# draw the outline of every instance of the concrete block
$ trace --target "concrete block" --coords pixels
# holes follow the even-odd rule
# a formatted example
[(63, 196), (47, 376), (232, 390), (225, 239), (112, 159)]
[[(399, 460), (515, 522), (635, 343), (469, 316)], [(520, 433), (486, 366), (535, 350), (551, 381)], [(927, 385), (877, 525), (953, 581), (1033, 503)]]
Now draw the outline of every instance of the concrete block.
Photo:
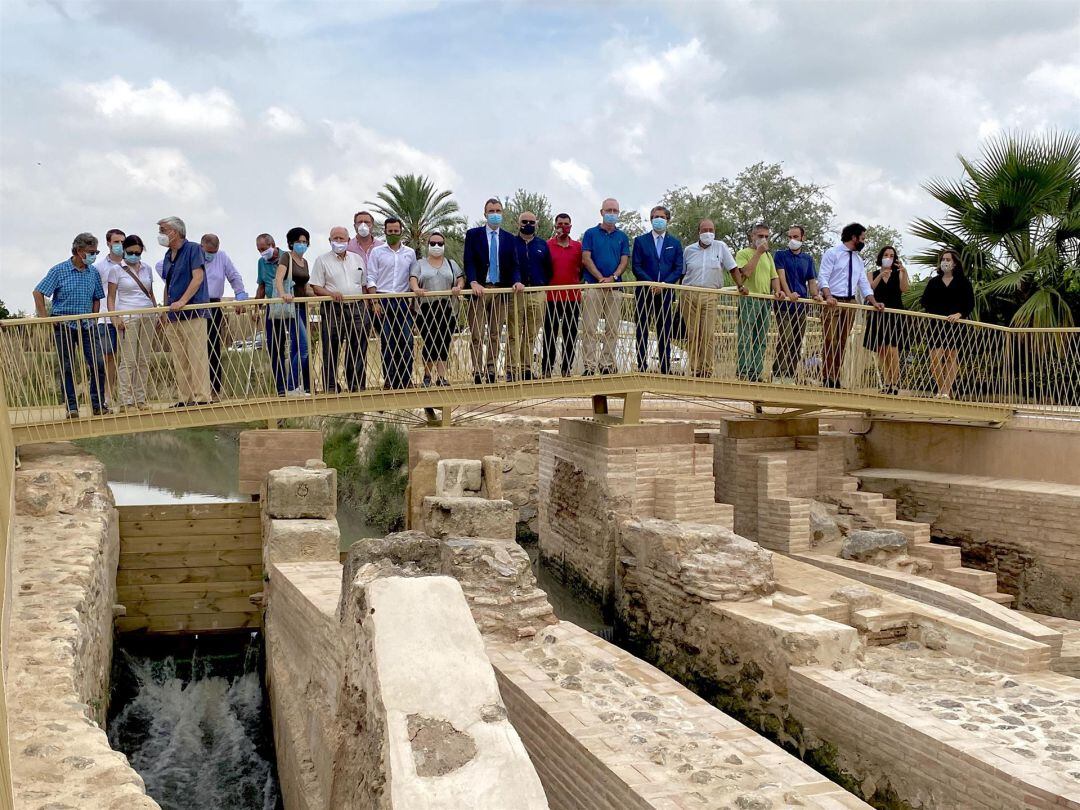
[(303, 519), (285, 520), (271, 519), (265, 522), (264, 548), (263, 555), (265, 569), (272, 563), (323, 561), (337, 561), (339, 557), (340, 533), (336, 519)]
[(436, 493), (437, 468), (439, 461), (439, 454), (430, 450), (421, 450), (417, 455), (415, 463), (411, 467), (409, 475), (409, 484), (407, 496), (408, 514), (407, 529), (419, 529), (422, 524), (422, 514), (423, 498)]
[(503, 461), (499, 456), (489, 455), (483, 457), (482, 462), (483, 494), (488, 500), (499, 500), (503, 498)]
[(444, 497), (430, 496), (424, 499), (424, 525), (427, 533), (436, 538), (452, 536), (477, 537), (497, 539), (513, 539), (516, 535), (517, 511), (509, 500), (486, 500), (475, 497)]
[(461, 497), (468, 493), (480, 493), (482, 477), (482, 466), (480, 460), (466, 459), (444, 459), (438, 460), (435, 487), (435, 495), (441, 497)]
[(333, 519), (336, 515), (337, 494), (336, 483), (336, 470), (329, 468), (321, 461), (309, 461), (305, 467), (286, 467), (271, 471), (267, 477), (267, 490), (265, 514), (271, 518), (291, 519), (310, 518)]

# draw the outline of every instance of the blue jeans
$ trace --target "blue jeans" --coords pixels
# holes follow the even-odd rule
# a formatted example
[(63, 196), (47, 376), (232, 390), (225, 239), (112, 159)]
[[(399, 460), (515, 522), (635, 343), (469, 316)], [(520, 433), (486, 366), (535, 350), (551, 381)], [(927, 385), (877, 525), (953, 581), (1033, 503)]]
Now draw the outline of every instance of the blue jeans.
[(81, 346), (81, 351), (88, 370), (90, 396), (92, 409), (97, 412), (102, 408), (105, 385), (105, 373), (102, 355), (95, 324), (91, 323), (72, 328), (66, 323), (54, 324), (54, 338), (59, 360), (61, 381), (68, 412), (78, 412), (78, 404), (75, 388), (74, 372), (75, 345), (77, 341)]
[(413, 359), (413, 313), (410, 299), (392, 298), (382, 301), (383, 312), (380, 328), (380, 345), (383, 370), (384, 386), (395, 389), (408, 387), (412, 382)]
[(310, 390), (310, 370), (308, 362), (307, 334), (303, 324), (304, 319), (298, 306), (296, 316), (291, 318), (277, 319), (266, 317), (266, 346), (269, 356), (277, 394), (281, 396), (299, 387), (303, 381), (304, 390)]

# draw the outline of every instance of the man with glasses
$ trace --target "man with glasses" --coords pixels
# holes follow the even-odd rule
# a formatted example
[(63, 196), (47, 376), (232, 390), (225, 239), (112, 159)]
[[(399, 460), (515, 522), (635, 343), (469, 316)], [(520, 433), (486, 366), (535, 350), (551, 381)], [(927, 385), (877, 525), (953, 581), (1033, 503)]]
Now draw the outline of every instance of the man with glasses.
[(522, 291), (522, 287), (515, 236), (501, 228), (503, 217), (502, 203), (496, 198), (489, 198), (484, 205), (485, 224), (467, 230), (464, 245), (464, 267), (466, 279), (473, 293), (469, 312), (472, 362), (474, 370), (474, 384), (495, 383), (501, 331), (507, 317), (507, 290)]
[[(200, 245), (204, 252), (206, 280), (210, 302), (216, 303), (222, 300), (227, 279), (237, 301), (244, 301), (248, 299), (242, 276), (226, 252), (220, 249), (220, 238), (215, 234), (209, 233), (202, 236)], [(225, 328), (225, 310), (219, 307), (208, 309), (208, 353), (211, 389), (211, 401), (218, 401), (222, 387), (221, 352)]]
[[(534, 358), (533, 351), (541, 329), (544, 311), (544, 292), (527, 292), (514, 297), (510, 305), (508, 328), (508, 351), (510, 368), (507, 373), (508, 381), (519, 379), (532, 380), (534, 376), (532, 367)], [(536, 238), (537, 217), (534, 213), (526, 211), (519, 214), (516, 242), (521, 279), (526, 288), (548, 286), (552, 275), (551, 253), (545, 240)]]
[(344, 298), (363, 295), (367, 285), (362, 255), (347, 251), (348, 231), (344, 226), (336, 226), (329, 231), (330, 250), (317, 257), (311, 268), (309, 283), (316, 296), (329, 296), (333, 300), (320, 306), (320, 334), (322, 338), (322, 372), (323, 388), (326, 393), (337, 393), (339, 389), (339, 355), (344, 351), (345, 391), (363, 391), (366, 385), (366, 360), (368, 340), (364, 301)]
[(778, 300), (784, 300), (785, 296), (769, 249), (771, 229), (766, 223), (757, 223), (748, 232), (750, 246), (739, 250), (735, 257), (736, 268), (731, 272), (742, 297), (738, 300), (737, 375), (740, 379), (750, 382), (761, 382), (764, 358), (767, 346), (770, 309), (770, 302), (762, 297), (748, 297), (752, 295), (765, 296), (771, 294)]
[[(583, 235), (582, 246), (583, 280), (591, 286), (584, 292), (582, 324), (583, 333), (584, 375), (594, 375), (598, 368), (601, 374), (609, 374), (617, 371), (615, 350), (621, 316), (621, 299), (616, 286), (621, 280), (630, 258), (630, 243), (626, 234), (617, 227), (621, 207), (615, 198), (604, 199), (600, 212), (602, 219), (599, 224), (588, 229)], [(599, 321), (604, 320), (603, 337), (599, 336)]]
[[(98, 257), (98, 239), (89, 233), (79, 233), (72, 242), (71, 258), (52, 267), (33, 292), (37, 317), (98, 313), (105, 295), (100, 276), (93, 265)], [(88, 370), (90, 398), (94, 416), (110, 413), (104, 402), (105, 375), (96, 333), (97, 323), (92, 319), (72, 319), (54, 324), (54, 339), (59, 361), (60, 373), (67, 411), (67, 418), (79, 418), (79, 412), (74, 379), (74, 357), (77, 346), (81, 351)], [(46, 308), (45, 297), (52, 298), (51, 313)]]

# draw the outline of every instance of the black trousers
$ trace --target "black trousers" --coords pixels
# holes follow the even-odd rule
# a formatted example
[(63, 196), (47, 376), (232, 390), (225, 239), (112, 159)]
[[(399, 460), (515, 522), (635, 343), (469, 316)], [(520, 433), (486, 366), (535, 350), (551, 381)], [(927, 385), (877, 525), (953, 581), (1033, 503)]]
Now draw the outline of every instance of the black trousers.
[(547, 301), (543, 327), (542, 373), (546, 376), (550, 375), (556, 359), (558, 340), (562, 339), (562, 356), (561, 369), (563, 376), (568, 376), (573, 366), (575, 354), (580, 313), (580, 301), (572, 300), (563, 301)]
[[(209, 367), (211, 393), (216, 397), (220, 395), (222, 380), (221, 357), (221, 348), (224, 326), (224, 310), (220, 308), (212, 308), (208, 310), (209, 316), (207, 323), (208, 332), (207, 343), (207, 351)], [(221, 302), (220, 298), (208, 299), (213, 303)]]
[(342, 363), (344, 370), (346, 391), (358, 391), (366, 388), (366, 364), (368, 345), (366, 311), (363, 302), (333, 302), (323, 305), (320, 332), (323, 344), (322, 353), (322, 368), (323, 386), (326, 393), (339, 391), (339, 355), (343, 354)]
[(650, 321), (654, 323), (657, 336), (659, 368), (660, 373), (670, 373), (670, 346), (673, 328), (672, 304), (674, 296), (672, 290), (663, 289), (658, 292), (654, 288), (634, 287), (636, 318), (637, 364), (639, 372), (647, 371), (647, 355)]

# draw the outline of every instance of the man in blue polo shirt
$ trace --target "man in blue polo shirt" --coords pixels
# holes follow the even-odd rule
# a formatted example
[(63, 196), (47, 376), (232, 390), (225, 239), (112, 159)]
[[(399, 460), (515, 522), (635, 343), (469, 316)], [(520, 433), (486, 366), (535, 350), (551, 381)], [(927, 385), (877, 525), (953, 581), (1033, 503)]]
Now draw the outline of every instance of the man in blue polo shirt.
[(186, 240), (186, 226), (179, 217), (168, 217), (158, 222), (159, 228), (158, 243), (167, 248), (163, 262), (162, 275), (165, 282), (164, 304), (170, 307), (167, 332), (179, 401), (173, 407), (208, 404), (210, 400), (210, 380), (207, 347), (207, 310), (182, 310), (185, 305), (209, 303), (209, 296), (204, 267), (205, 259), (203, 250), (199, 243)]
[[(807, 313), (806, 304), (790, 300), (775, 303), (777, 334), (777, 343), (772, 373), (774, 382), (794, 383), (801, 356)], [(818, 298), (818, 292), (813, 256), (802, 249), (805, 235), (802, 225), (794, 225), (788, 231), (789, 241), (786, 248), (776, 251), (774, 258), (775, 267), (783, 288), (791, 299)]]
[[(619, 324), (621, 319), (621, 295), (617, 287), (628, 264), (630, 255), (630, 243), (626, 234), (617, 228), (620, 211), (619, 202), (612, 197), (603, 201), (601, 210), (602, 222), (584, 232), (582, 244), (583, 281), (591, 286), (583, 292), (582, 343), (585, 375), (595, 374), (598, 366), (601, 374), (613, 373), (617, 370), (615, 351)], [(605, 321), (602, 339), (599, 333), (599, 322), (601, 318)]]
[[(102, 300), (105, 296), (100, 276), (93, 266), (98, 256), (98, 239), (89, 233), (80, 233), (73, 241), (71, 258), (52, 267), (33, 291), (37, 316), (43, 318), (51, 315), (46, 310), (45, 297), (52, 297), (51, 316), (90, 314), (99, 312)], [(88, 371), (90, 396), (93, 415), (102, 415), (109, 412), (103, 401), (105, 382), (104, 366), (99, 343), (96, 339), (96, 319), (86, 318), (57, 322), (54, 326), (54, 339), (59, 359), (60, 371), (68, 418), (77, 418), (79, 414), (74, 378), (75, 344), (80, 346)]]

